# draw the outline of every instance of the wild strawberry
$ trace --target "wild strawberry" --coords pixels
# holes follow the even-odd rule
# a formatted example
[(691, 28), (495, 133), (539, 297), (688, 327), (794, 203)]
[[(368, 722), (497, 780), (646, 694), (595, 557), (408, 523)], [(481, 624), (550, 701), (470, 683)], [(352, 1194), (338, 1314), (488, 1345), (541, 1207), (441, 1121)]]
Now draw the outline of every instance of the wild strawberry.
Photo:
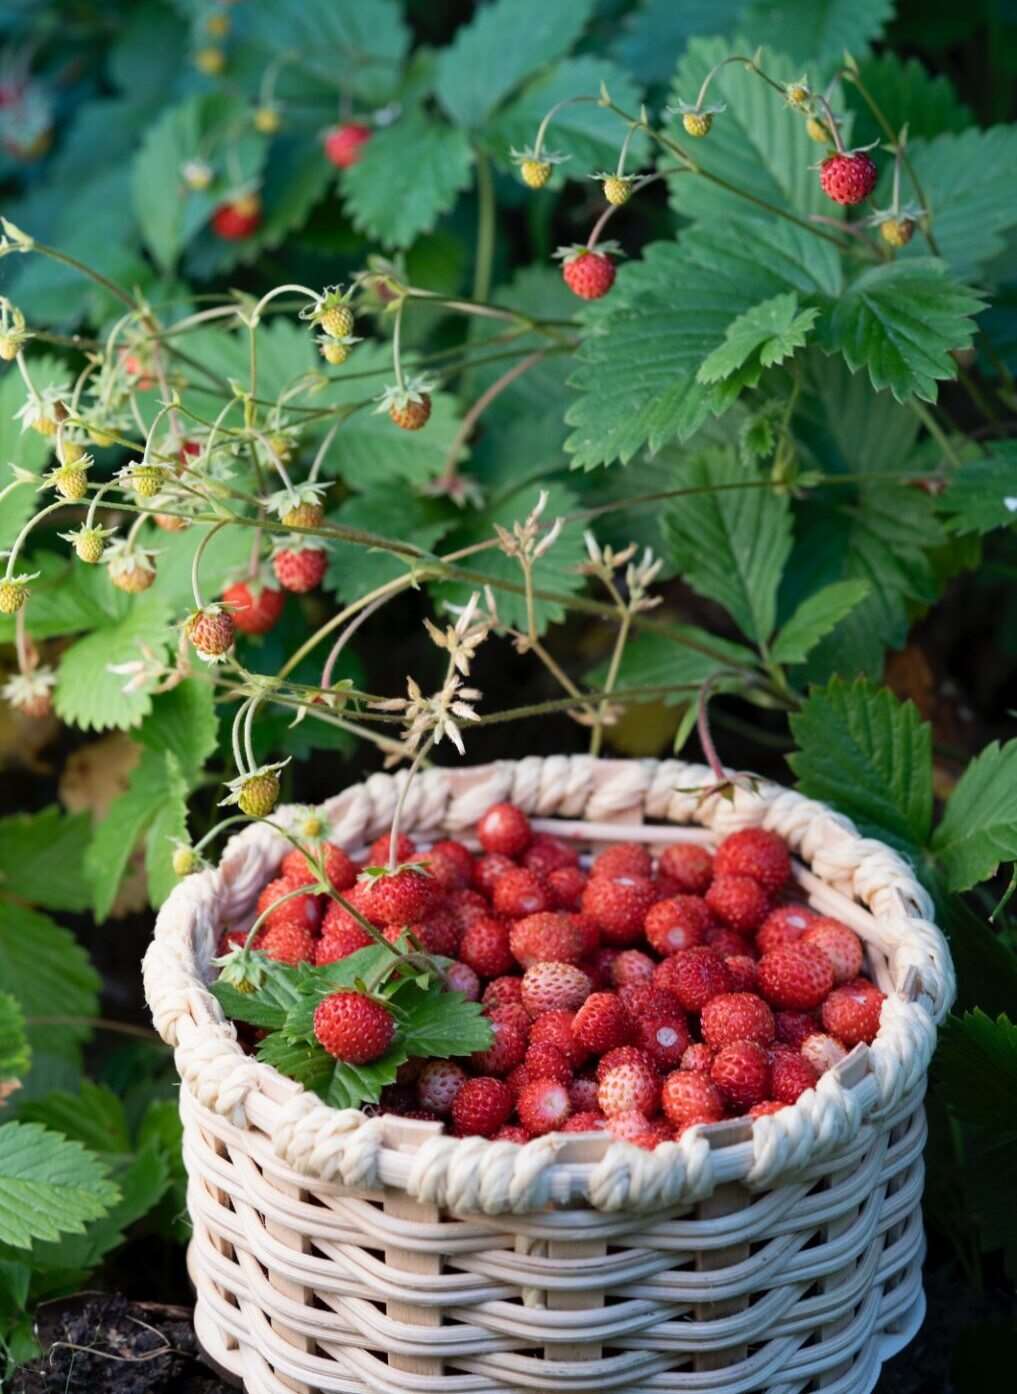
[(482, 1000), (485, 1007), (491, 1012), (502, 1006), (513, 1004), (521, 1005), (522, 979), (517, 977), (501, 976), (488, 983), (484, 991)]
[(885, 996), (871, 981), (858, 977), (834, 989), (822, 1004), (821, 1017), (825, 1030), (840, 1040), (849, 1048), (860, 1043), (872, 1043), (879, 1029), (880, 1017)]
[(810, 907), (803, 904), (790, 904), (777, 907), (767, 915), (756, 936), (756, 947), (762, 955), (775, 948), (798, 941), (808, 927), (817, 917)]
[(461, 993), (469, 1001), (479, 1001), (480, 995), (480, 981), (473, 969), (461, 962), (454, 962), (445, 970), (444, 977), (448, 991)]
[(473, 885), (484, 895), (492, 900), (496, 883), (505, 872), (517, 869), (516, 864), (511, 858), (503, 854), (495, 852), (482, 855), (475, 860), (472, 875)]
[(782, 1111), (787, 1105), (775, 1100), (765, 1100), (752, 1106), (748, 1111), (748, 1116), (754, 1119), (760, 1117), (771, 1115)]
[(551, 177), (552, 167), (551, 163), (545, 161), (532, 159), (525, 159), (520, 162), (520, 175), (527, 187), (536, 190), (543, 188)]
[(558, 912), (546, 911), (528, 915), (514, 923), (509, 934), (511, 953), (519, 964), (526, 968), (537, 962), (550, 961), (577, 963), (585, 956), (586, 944), (581, 926), (576, 923), (574, 917)]
[(615, 279), (616, 269), (611, 256), (583, 247), (575, 247), (564, 251), (562, 274), (566, 284), (575, 295), (587, 300), (594, 300), (603, 297), (611, 288)]
[(650, 983), (627, 984), (618, 989), (618, 997), (629, 1014), (634, 1020), (644, 1017), (655, 1016), (684, 1019), (684, 1010), (681, 1004), (673, 994), (659, 988), (652, 979)]
[(192, 614), (185, 626), (185, 632), (201, 658), (210, 663), (222, 661), (234, 647), (236, 627), (231, 615), (215, 606), (209, 606)]
[(568, 1133), (577, 1133), (600, 1132), (607, 1129), (608, 1123), (606, 1117), (594, 1107), (590, 1109), (577, 1110), (570, 1094), (570, 1103), (572, 1103), (573, 1112), (560, 1131)]
[(610, 988), (613, 984), (613, 965), (621, 950), (615, 948), (597, 947), (581, 965), (597, 988)]
[(573, 1068), (563, 1052), (551, 1043), (538, 1041), (530, 1044), (526, 1050), (524, 1063), (530, 1080), (549, 1079), (569, 1087), (573, 1079)]
[(789, 878), (791, 867), (788, 849), (784, 841), (778, 835), (760, 827), (753, 827), (733, 833), (720, 843), (714, 858), (714, 876), (749, 876), (756, 880), (772, 895), (779, 891)]
[(223, 594), (223, 602), (231, 607), (230, 612), (237, 629), (246, 634), (257, 635), (269, 632), (280, 619), (284, 606), (284, 596), (282, 591), (268, 586), (260, 586), (250, 582), (238, 581), (227, 587)]
[(774, 1015), (776, 1041), (798, 1050), (806, 1038), (819, 1030), (818, 1018), (813, 1013), (785, 1011), (777, 1011)]
[(531, 1136), (536, 1137), (561, 1129), (570, 1116), (571, 1110), (567, 1086), (548, 1078), (538, 1078), (530, 1082), (521, 1092), (517, 1102), (517, 1108), (521, 1124)]
[(809, 1035), (801, 1045), (800, 1053), (813, 1067), (821, 1075), (844, 1059), (847, 1053), (845, 1045), (832, 1035), (817, 1031)]
[(139, 594), (149, 589), (155, 581), (156, 575), (155, 552), (126, 541), (114, 541), (107, 550), (105, 558), (111, 583), (119, 589), (129, 594)]
[(372, 128), (362, 123), (350, 121), (333, 127), (326, 132), (324, 139), (324, 153), (329, 162), (339, 168), (349, 168), (358, 163), (364, 146), (372, 135)]
[(352, 924), (328, 931), (323, 925), (322, 936), (315, 946), (314, 962), (319, 967), (345, 958), (363, 948), (369, 947), (374, 941), (368, 933), (357, 923)]
[(493, 978), (506, 973), (515, 965), (509, 939), (509, 930), (505, 922), (492, 916), (477, 919), (463, 934), (459, 947), (459, 957), (482, 977)]
[(632, 193), (633, 181), (632, 177), (621, 176), (616, 174), (609, 174), (602, 179), (602, 190), (605, 199), (611, 206), (620, 207), (627, 203)]
[(288, 924), (313, 931), (317, 929), (321, 918), (320, 902), (316, 896), (308, 894), (293, 895), (294, 890), (300, 890), (300, 885), (286, 878), (277, 878), (265, 886), (259, 895), (256, 907), (259, 916), (269, 911), (263, 922), (265, 928)]
[(572, 1024), (572, 1032), (577, 1042), (588, 1051), (599, 1054), (626, 1043), (632, 1038), (633, 1023), (618, 997), (613, 993), (598, 992), (587, 996), (584, 1002), (580, 1005)]
[(712, 922), (705, 931), (704, 943), (726, 958), (736, 955), (747, 956), (754, 960), (756, 955), (752, 940), (725, 925), (718, 925)]
[(660, 1071), (667, 1072), (678, 1067), (690, 1043), (690, 1035), (684, 1019), (670, 1016), (642, 1018), (635, 1023), (635, 1040), (649, 1054)]
[(314, 847), (310, 857), (303, 850), (293, 849), (283, 858), (279, 873), (296, 884), (312, 884), (318, 876), (317, 867), (312, 859), (322, 861), (327, 880), (336, 891), (342, 892), (352, 888), (356, 881), (357, 873), (353, 862), (344, 851), (333, 843), (321, 842)]
[(833, 971), (835, 984), (841, 984), (859, 976), (862, 970), (864, 960), (863, 947), (860, 938), (847, 926), (833, 918), (816, 917), (803, 934), (800, 943), (816, 946), (828, 957)]
[(597, 1104), (597, 1097), (598, 1083), (592, 1076), (584, 1075), (573, 1080), (569, 1090), (572, 1107), (575, 1113), (598, 1112)]
[(426, 866), (432, 877), (442, 888), (448, 890), (469, 888), (472, 883), (474, 863), (473, 855), (463, 843), (449, 838), (436, 842), (417, 859)]
[(912, 239), (915, 228), (915, 223), (912, 219), (905, 217), (896, 218), (890, 217), (880, 222), (879, 227), (880, 233), (884, 241), (890, 246), (896, 248), (901, 248), (907, 245)]
[(689, 1071), (682, 1069), (673, 1072), (665, 1079), (662, 1090), (662, 1106), (667, 1117), (677, 1129), (699, 1123), (710, 1123), (723, 1120), (725, 1110), (723, 1097), (710, 1078), (702, 1071)]
[(622, 1065), (634, 1064), (653, 1073), (657, 1073), (655, 1063), (650, 1055), (642, 1047), (633, 1045), (623, 1045), (607, 1050), (595, 1066), (594, 1079), (598, 1086), (610, 1070)]
[(658, 1137), (650, 1122), (640, 1110), (630, 1110), (607, 1119), (607, 1129), (614, 1138), (650, 1150), (657, 1145)]
[(410, 1085), (398, 1083), (385, 1086), (382, 1090), (378, 1102), (383, 1113), (405, 1116), (410, 1111), (416, 1109), (417, 1101), (415, 1091)]
[(645, 933), (650, 945), (662, 956), (667, 956), (702, 943), (707, 929), (713, 920), (705, 901), (697, 896), (680, 895), (669, 899), (658, 901), (650, 907), (645, 916)]
[(705, 137), (709, 132), (712, 126), (712, 113), (704, 112), (689, 111), (684, 113), (682, 117), (683, 127), (687, 134), (697, 139)]
[(529, 1044), (532, 1030), (536, 1023), (532, 1021), (521, 1000), (512, 1002), (507, 1002), (500, 1007), (487, 1009), (487, 1014), (492, 1021), (506, 1021), (516, 1026), (523, 1034)]
[(770, 1094), (773, 1099), (787, 1105), (795, 1103), (800, 1095), (807, 1090), (814, 1087), (819, 1077), (818, 1073), (809, 1061), (800, 1054), (790, 1050), (773, 1053), (771, 1060), (771, 1079)]
[[(30, 672), (13, 674), (0, 689), (0, 696), (15, 710), (31, 719), (40, 720), (50, 715), (53, 708), (53, 688), (56, 682), (56, 673), (48, 667), (36, 667)], [(200, 856), (188, 845), (181, 843), (175, 849), (173, 855), (173, 869), (176, 875), (183, 876), (199, 869), (202, 864)], [(181, 861), (187, 862), (182, 870)]]
[(829, 959), (821, 948), (800, 942), (775, 949), (763, 956), (758, 965), (759, 991), (766, 1000), (778, 1008), (805, 1011), (818, 1007), (833, 987), (834, 975)]
[(262, 770), (243, 777), (236, 795), (236, 804), (241, 812), (252, 818), (266, 818), (275, 810), (280, 794), (280, 784), (277, 774), (271, 770)]
[(606, 876), (612, 878), (631, 876), (649, 878), (652, 874), (652, 858), (647, 848), (639, 843), (629, 842), (610, 846), (601, 851), (593, 860), (590, 876)]
[(596, 876), (590, 879), (584, 892), (581, 904), (583, 914), (590, 916), (599, 927), (605, 944), (624, 947), (633, 943), (640, 937), (645, 916), (657, 897), (653, 882), (645, 877), (626, 875), (621, 877)]
[(548, 1011), (576, 1011), (588, 997), (592, 985), (586, 974), (573, 965), (554, 962), (542, 962), (527, 968), (522, 981), (522, 1003), (532, 1017), (537, 1017)]
[(664, 960), (655, 971), (654, 984), (657, 988), (672, 993), (687, 1012), (701, 1012), (712, 998), (731, 990), (731, 979), (722, 959), (714, 950), (704, 947), (692, 947)]
[(697, 844), (688, 842), (674, 842), (665, 847), (660, 854), (658, 863), (660, 872), (677, 883), (682, 894), (702, 896), (708, 888), (713, 876), (713, 858), (707, 849)]
[(452, 1116), (456, 1133), (461, 1136), (474, 1135), (492, 1137), (508, 1119), (514, 1108), (515, 1100), (511, 1090), (503, 1080), (488, 1077), (478, 1077), (466, 1081), (457, 1092), (452, 1104)]
[(506, 1075), (523, 1061), (527, 1053), (527, 1026), (522, 1025), (514, 1014), (522, 1008), (507, 1007), (491, 1014), (492, 1043), (485, 1050), (473, 1053), (470, 1063), (483, 1074), (498, 1076)]
[(442, 909), (449, 915), (462, 933), (479, 919), (491, 915), (491, 908), (486, 899), (478, 892), (468, 888), (462, 888), (450, 892), (446, 892)]
[(549, 1044), (557, 1048), (573, 1067), (577, 1067), (585, 1061), (589, 1054), (588, 1050), (577, 1041), (572, 1030), (574, 1013), (566, 1011), (552, 1011), (543, 1014), (534, 1020), (530, 1029), (529, 1040), (531, 1045), (542, 1044)]
[(216, 235), (221, 239), (231, 241), (244, 240), (253, 235), (260, 225), (262, 218), (261, 198), (254, 194), (240, 196), (219, 206), (212, 215), (212, 227)]
[(703, 1007), (700, 1024), (704, 1041), (715, 1051), (737, 1040), (751, 1040), (766, 1046), (775, 1038), (775, 1024), (771, 1010), (763, 999), (751, 993), (732, 992), (715, 997)]
[(493, 907), (497, 913), (513, 918), (527, 917), (548, 909), (549, 902), (546, 889), (541, 881), (531, 872), (521, 867), (514, 867), (500, 875), (495, 883), (492, 898)]
[(734, 1108), (742, 1111), (768, 1097), (770, 1093), (770, 1065), (766, 1049), (756, 1041), (739, 1040), (723, 1046), (717, 1052), (711, 1067), (710, 1078), (727, 1102)]
[(554, 870), (567, 868), (578, 869), (578, 851), (563, 840), (549, 834), (541, 833), (535, 835), (521, 857), (522, 864), (539, 876), (547, 878)]
[(385, 1054), (395, 1034), (395, 1023), (387, 1007), (361, 993), (342, 991), (323, 998), (314, 1012), (314, 1034), (322, 1046), (337, 1059), (350, 1064), (365, 1064)]
[(530, 825), (525, 813), (515, 805), (505, 802), (490, 806), (476, 824), (476, 835), (486, 853), (499, 853), (514, 858), (524, 852), (531, 842), (532, 834)]
[(741, 933), (749, 933), (758, 929), (763, 922), (769, 909), (769, 900), (766, 892), (758, 881), (748, 876), (732, 875), (717, 875), (706, 894), (705, 901), (710, 910), (725, 924)]
[(878, 178), (877, 166), (865, 151), (831, 154), (820, 165), (820, 183), (825, 194), (834, 201), (843, 205), (857, 205), (872, 193)]
[(732, 991), (737, 992), (756, 993), (758, 985), (758, 975), (756, 961), (751, 955), (745, 954), (724, 955), (724, 962), (730, 976), (732, 984)]
[(657, 962), (639, 949), (628, 949), (619, 953), (612, 963), (611, 970), (612, 980), (617, 987), (651, 983)]
[(598, 1101), (601, 1110), (608, 1118), (634, 1110), (649, 1116), (658, 1110), (660, 1099), (660, 1078), (657, 1071), (635, 1062), (616, 1065), (606, 1072), (599, 1084)]
[(492, 1140), (512, 1143), (516, 1145), (524, 1145), (531, 1140), (530, 1134), (521, 1125), (505, 1124), (493, 1136)]
[(709, 1073), (714, 1056), (713, 1050), (704, 1043), (693, 1042), (686, 1049), (681, 1058), (680, 1067), (682, 1071)]
[[(372, 843), (367, 853), (367, 866), (384, 866), (389, 864), (391, 848), (391, 836), (389, 832), (384, 832)], [(414, 860), (417, 849), (415, 842), (404, 832), (397, 835), (395, 854), (395, 864), (400, 865)]]
[(311, 929), (292, 923), (282, 922), (265, 929), (260, 939), (259, 950), (276, 961), (293, 966), (301, 962), (313, 962), (315, 958), (315, 938)]
[(411, 396), (406, 393), (391, 401), (388, 407), (388, 414), (393, 423), (403, 430), (414, 431), (422, 429), (430, 418), (432, 407), (432, 399), (427, 391), (415, 390)]
[(305, 593), (317, 588), (328, 567), (328, 554), (322, 547), (299, 543), (295, 539), (287, 545), (276, 550), (272, 558), (272, 566), (277, 579), (284, 590), (296, 593)]
[(383, 925), (410, 925), (426, 916), (434, 901), (434, 887), (429, 877), (411, 868), (406, 868), (391, 874), (383, 874), (370, 881), (365, 881), (364, 906), (369, 917)]
[(578, 865), (553, 868), (546, 876), (546, 886), (553, 905), (557, 908), (569, 910), (578, 910), (587, 882), (587, 876)]

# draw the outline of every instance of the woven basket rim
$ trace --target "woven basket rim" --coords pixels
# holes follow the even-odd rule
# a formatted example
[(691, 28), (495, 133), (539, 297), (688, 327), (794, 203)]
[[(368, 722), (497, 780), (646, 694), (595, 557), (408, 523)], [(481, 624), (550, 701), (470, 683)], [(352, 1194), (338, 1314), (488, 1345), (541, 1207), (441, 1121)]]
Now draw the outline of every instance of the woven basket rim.
[[(161, 909), (144, 965), (146, 995), (159, 1034), (174, 1048), (180, 1074), (199, 1102), (242, 1128), (253, 1126), (265, 1132), (282, 1163), (326, 1183), (391, 1186), (424, 1200), (492, 1213), (568, 1205), (654, 1210), (708, 1194), (723, 1181), (768, 1187), (862, 1141), (884, 1113), (923, 1085), (937, 1025), (954, 999), (953, 967), (927, 895), (900, 854), (858, 832), (851, 820), (778, 784), (760, 781), (754, 792), (738, 789), (731, 801), (699, 792), (712, 780), (708, 769), (678, 761), (616, 760), (561, 756), (426, 770), (411, 785), (402, 824), (406, 831), (437, 836), (465, 831), (488, 805), (504, 798), (518, 802), (536, 823), (588, 841), (620, 840), (675, 841), (669, 830), (691, 829), (694, 840), (714, 841), (743, 826), (768, 826), (789, 841), (797, 885), (820, 911), (847, 920), (872, 946), (879, 983), (888, 996), (879, 1033), (871, 1047), (858, 1046), (795, 1105), (753, 1122), (741, 1119), (695, 1128), (651, 1153), (601, 1135), (553, 1135), (522, 1145), (444, 1136), (439, 1125), (332, 1108), (271, 1067), (244, 1053), (207, 984), (221, 923), (249, 917), (260, 886), (290, 844), (267, 824), (252, 824), (226, 843), (218, 866), (179, 882)], [(334, 842), (361, 847), (384, 829), (406, 780), (402, 773), (370, 776), (321, 805)], [(272, 818), (292, 828), (307, 809), (288, 805)]]

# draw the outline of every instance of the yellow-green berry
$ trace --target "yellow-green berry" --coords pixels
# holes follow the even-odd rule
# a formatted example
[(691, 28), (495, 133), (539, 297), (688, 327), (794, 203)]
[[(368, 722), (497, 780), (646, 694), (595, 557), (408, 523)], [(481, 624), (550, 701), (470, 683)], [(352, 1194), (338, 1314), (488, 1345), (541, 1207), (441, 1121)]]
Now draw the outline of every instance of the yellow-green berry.
[(153, 497), (160, 492), (167, 479), (167, 471), (163, 466), (139, 465), (130, 470), (129, 481), (138, 497), (145, 498)]
[(101, 560), (106, 546), (101, 528), (94, 528), (82, 527), (74, 537), (73, 546), (79, 559), (88, 564), (98, 564)]
[(622, 206), (627, 202), (631, 194), (631, 179), (621, 176), (613, 175), (604, 179), (602, 187), (606, 201), (613, 206)]
[(280, 112), (276, 107), (265, 105), (255, 109), (253, 116), (253, 123), (257, 131), (263, 134), (270, 135), (277, 133), (281, 128), (282, 123)]
[(349, 306), (344, 304), (337, 304), (328, 307), (321, 312), (320, 319), (321, 328), (328, 334), (337, 339), (341, 339), (351, 335), (354, 325), (354, 315)]
[(237, 797), (237, 802), (241, 811), (249, 817), (262, 818), (267, 817), (275, 808), (278, 800), (280, 789), (278, 777), (270, 772), (249, 777), (242, 786)]
[(786, 86), (785, 93), (788, 104), (796, 108), (801, 108), (808, 102), (810, 94), (808, 88), (804, 85), (800, 83), (794, 83)]
[(829, 133), (826, 124), (816, 117), (812, 116), (806, 120), (806, 132), (810, 139), (818, 143), (829, 144)]
[(682, 119), (684, 129), (691, 136), (698, 138), (705, 137), (711, 129), (713, 116), (709, 113), (686, 112)]
[(520, 171), (523, 182), (532, 189), (542, 189), (550, 179), (552, 168), (551, 164), (543, 161), (535, 160), (524, 160), (520, 166)]
[(880, 223), (880, 233), (885, 242), (892, 247), (901, 248), (905, 246), (911, 241), (914, 231), (914, 222), (907, 217), (888, 219)]
[(209, 46), (196, 51), (193, 59), (195, 67), (202, 73), (209, 76), (215, 76), (221, 73), (225, 66), (225, 55), (222, 49), (213, 46)]
[(85, 470), (75, 465), (63, 465), (49, 476), (49, 481), (61, 496), (71, 502), (77, 502), (84, 498), (87, 492), (87, 475)]
[(23, 580), (0, 578), (0, 614), (9, 615), (14, 614), (23, 607), (28, 596), (28, 589)]
[(200, 864), (200, 858), (191, 845), (181, 843), (175, 847), (172, 858), (172, 867), (175, 874), (179, 877), (185, 877), (196, 871)]
[(288, 527), (314, 528), (320, 525), (323, 520), (324, 514), (323, 508), (317, 504), (307, 502), (296, 505), (281, 516), (281, 522)]
[(0, 358), (4, 361), (12, 361), (16, 358), (21, 346), (21, 337), (11, 333), (0, 334)]
[(334, 366), (339, 366), (347, 361), (349, 354), (349, 346), (339, 340), (327, 340), (320, 343), (320, 350), (323, 357), (328, 363)]

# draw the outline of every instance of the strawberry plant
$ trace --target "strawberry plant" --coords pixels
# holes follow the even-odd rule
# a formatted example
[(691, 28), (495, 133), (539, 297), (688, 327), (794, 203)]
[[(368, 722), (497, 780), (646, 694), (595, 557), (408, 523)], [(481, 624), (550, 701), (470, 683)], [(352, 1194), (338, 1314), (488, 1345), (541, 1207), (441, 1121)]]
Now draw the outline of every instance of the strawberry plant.
[(643, 1147), (693, 1122), (793, 1103), (845, 1046), (873, 1036), (881, 1010), (850, 929), (771, 904), (787, 877), (787, 850), (764, 839), (732, 838), (711, 863), (700, 848), (617, 849), (592, 873), (502, 805), (478, 824), (479, 855), (453, 841), (419, 848), (394, 824), (372, 849), (336, 848), (320, 803), (366, 769), (554, 750), (703, 756), (721, 793), (770, 775), (828, 802), (908, 859), (934, 898), (958, 965), (961, 998), (943, 1036), (931, 1100), (930, 1209), (947, 1256), (976, 1284), (1015, 1272), (1017, 1238), (1005, 1185), (1017, 1157), (1007, 1104), (1015, 1084), (1017, 745), (1004, 691), (1014, 669), (1017, 488), (1012, 265), (1017, 129), (981, 89), (957, 91), (909, 11), (887, 0), (669, 5), (653, 0), (492, 0), (448, 25), (427, 6), (390, 0), (228, 4), (105, 1), (58, 32), (23, 6), (5, 16), (0, 88), (3, 201), (0, 303), (0, 653), (9, 795), (0, 820), (0, 1194), (0, 1338), (10, 1366), (30, 1354), (32, 1304), (76, 1288), (134, 1230), (173, 1245), (185, 1229), (169, 1060), (144, 1036), (135, 972), (152, 916), (179, 880), (214, 862), (226, 836), (288, 801), (306, 806), (251, 926), (223, 935), (215, 994), (253, 1051), (336, 1106), (422, 1110), (459, 1130), (518, 1141), (599, 1117)]

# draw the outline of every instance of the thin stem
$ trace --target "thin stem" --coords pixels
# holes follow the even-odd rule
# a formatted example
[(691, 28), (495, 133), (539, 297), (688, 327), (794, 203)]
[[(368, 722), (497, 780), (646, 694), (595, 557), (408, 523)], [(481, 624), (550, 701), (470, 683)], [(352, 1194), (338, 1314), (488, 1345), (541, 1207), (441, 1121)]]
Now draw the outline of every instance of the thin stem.
[[(604, 699), (608, 698), (614, 689), (631, 626), (631, 613), (627, 607), (622, 612), (621, 619), (603, 689)], [(605, 699), (598, 709), (596, 722), (591, 733), (590, 755), (598, 756), (602, 748), (604, 726), (608, 713), (608, 703)]]
[(231, 731), (231, 738), (234, 761), (238, 774), (242, 776), (251, 772), (245, 762), (241, 741), (241, 736), (244, 718), (253, 698), (247, 697), (238, 708), (233, 721)]
[(385, 602), (388, 597), (380, 597), (362, 610), (341, 633), (330, 651), (323, 666), (320, 682), (321, 689), (327, 693), (331, 686), (335, 665), (345, 646), (353, 635)]
[(212, 538), (224, 527), (228, 525), (229, 520), (221, 520), (211, 527), (198, 544), (192, 561), (191, 576), (192, 591), (197, 611), (203, 611), (204, 605), (199, 585), (199, 570), (202, 557)]
[(388, 863), (390, 871), (394, 871), (398, 864), (398, 841), (401, 819), (408, 793), (414, 777), (423, 762), (435, 744), (435, 735), (433, 731), (414, 758), (408, 770), (406, 780), (401, 791), (394, 811), (389, 843), (389, 852)]
[(489, 159), (478, 148), (475, 152), (475, 158), (478, 211), (476, 258), (473, 287), (473, 300), (485, 301), (489, 295), (495, 249), (496, 227), (496, 210), (494, 185)]
[(961, 461), (948, 437), (929, 408), (917, 398), (913, 397), (909, 399), (909, 404), (922, 423), (937, 442), (946, 457), (955, 468), (960, 468)]
[(562, 100), (557, 103), (546, 113), (539, 126), (533, 149), (533, 157), (534, 161), (540, 161), (543, 144), (546, 134), (551, 122), (558, 112), (570, 105), (575, 104), (594, 102), (600, 103), (600, 97), (584, 96), (574, 96)]
[(9, 580), (13, 576), (14, 566), (21, 548), (33, 528), (44, 518), (59, 509), (70, 506), (67, 500), (60, 499), (48, 505), (30, 518), (23, 527), (13, 543), (8, 556), (5, 574), (5, 579)]
[(315, 455), (308, 477), (308, 483), (314, 483), (317, 479), (320, 468), (342, 422), (337, 421), (328, 431)]
[(291, 292), (302, 295), (316, 303), (321, 298), (318, 292), (298, 283), (288, 283), (273, 288), (260, 299), (249, 316), (249, 323), (253, 326), (257, 325), (264, 309), (271, 301), (282, 294)]
[(824, 95), (816, 93), (813, 98), (820, 106), (826, 115), (826, 122), (831, 133), (837, 152), (842, 155), (846, 153), (839, 128), (839, 124), (834, 116), (830, 104)]
[(402, 296), (399, 301), (395, 314), (395, 319), (392, 346), (394, 374), (398, 391), (406, 391), (401, 362), (401, 338), (402, 318), (406, 297)]
[(922, 229), (930, 249), (935, 256), (940, 256), (941, 252), (933, 233), (927, 225), (931, 218), (931, 212), (924, 190), (904, 145), (900, 143), (898, 136), (880, 107), (854, 69), (847, 69), (840, 74), (844, 79), (853, 83), (884, 135), (899, 155), (902, 163), (914, 188), (918, 200), (925, 211), (925, 216), (922, 220)]
[(506, 389), (546, 355), (548, 349), (541, 349), (533, 352), (514, 364), (482, 393), (465, 415), (449, 448), (441, 477), (442, 482), (446, 482), (455, 478), (459, 457), (477, 422), (489, 405)]
[(30, 639), (27, 632), (26, 612), (24, 606), (16, 612), (15, 631), (15, 646), (19, 672), (26, 675), (32, 673), (38, 664), (38, 656)]
[(69, 267), (101, 286), (122, 303), (127, 305), (133, 310), (137, 309), (136, 301), (130, 294), (108, 278), (75, 258), (48, 245), (33, 240), (31, 250)]
[(711, 770), (719, 783), (726, 782), (728, 776), (720, 760), (710, 731), (707, 707), (712, 679), (708, 681), (700, 687), (697, 703), (697, 732), (702, 750)]
[(154, 1030), (132, 1024), (99, 1017), (63, 1015), (28, 1016), (25, 1023), (29, 1026), (50, 1026), (83, 1027), (132, 1037), (150, 1042), (162, 1048), (168, 1049)]
[(257, 762), (255, 758), (253, 746), (253, 722), (259, 703), (259, 699), (255, 698), (248, 704), (243, 725), (243, 735), (244, 751), (248, 765), (248, 771), (253, 772), (257, 767)]
[(262, 446), (268, 455), (271, 463), (278, 473), (288, 491), (294, 492), (294, 487), (287, 471), (280, 457), (268, 438), (258, 430), (252, 430), (252, 434)]

